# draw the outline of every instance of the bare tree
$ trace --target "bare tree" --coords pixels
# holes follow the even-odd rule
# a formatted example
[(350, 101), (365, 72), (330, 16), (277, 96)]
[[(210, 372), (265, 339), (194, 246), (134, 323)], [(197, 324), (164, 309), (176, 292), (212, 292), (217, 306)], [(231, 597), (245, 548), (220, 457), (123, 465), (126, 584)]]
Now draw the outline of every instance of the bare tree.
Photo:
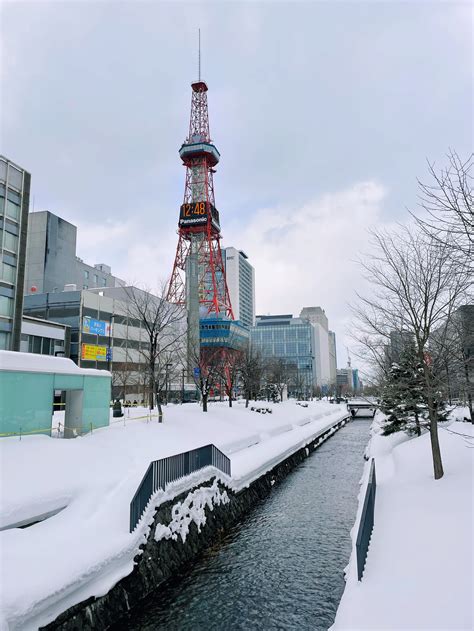
[(397, 331), (409, 335), (413, 341), (418, 359), (423, 369), (423, 387), (429, 415), (429, 423), (434, 473), (435, 480), (444, 475), (438, 437), (437, 391), (439, 386), (434, 374), (430, 343), (433, 332), (444, 324), (465, 298), (470, 279), (467, 267), (459, 265), (452, 253), (452, 242), (441, 243), (438, 239), (402, 226), (399, 231), (392, 234), (385, 232), (373, 232), (374, 253), (362, 264), (374, 292), (368, 298), (358, 295), (359, 304), (353, 308), (357, 321), (356, 327), (359, 333), (359, 341), (364, 342), (379, 368), (384, 369), (382, 358), (390, 344), (392, 331)]
[(118, 389), (120, 393), (119, 397), (113, 397), (116, 398), (122, 398), (124, 402), (126, 399), (128, 388), (138, 384), (137, 375), (137, 366), (127, 358), (122, 362), (114, 362), (112, 366), (112, 382), (114, 389)]
[(425, 211), (421, 217), (412, 213), (423, 231), (442, 244), (448, 242), (452, 250), (467, 258), (472, 270), (472, 257), (474, 250), (474, 200), (472, 184), (473, 180), (472, 170), (474, 162), (474, 153), (464, 160), (452, 149), (447, 155), (448, 163), (446, 168), (437, 169), (434, 163), (428, 162), (428, 168), (431, 178), (429, 184), (418, 181), (420, 189), (420, 207)]
[(163, 284), (161, 288), (155, 295), (145, 288), (129, 287), (124, 288), (127, 298), (127, 316), (139, 322), (143, 336), (139, 344), (139, 351), (147, 368), (149, 408), (154, 410), (155, 400), (158, 407), (160, 423), (162, 419), (161, 395), (166, 383), (170, 365), (174, 365), (180, 361), (180, 348), (185, 332), (185, 311), (178, 305), (169, 303), (165, 299), (167, 287)]
[(208, 408), (208, 398), (212, 389), (216, 386), (220, 378), (222, 368), (222, 355), (221, 348), (217, 347), (200, 347), (197, 345), (190, 345), (197, 350), (191, 351), (191, 357), (188, 357), (189, 363), (193, 365), (192, 376), (201, 396), (203, 412), (207, 412)]
[(249, 401), (252, 397), (255, 399), (260, 389), (264, 368), (264, 366), (262, 358), (259, 352), (249, 344), (242, 354), (240, 369), (240, 374), (242, 381), (246, 402), (246, 407), (248, 407)]
[(276, 390), (281, 401), (283, 401), (284, 392), (288, 387), (293, 378), (295, 370), (295, 365), (286, 361), (282, 358), (273, 358), (268, 361), (265, 368), (265, 372), (267, 383), (272, 385), (275, 390)]
[(217, 371), (220, 384), (228, 398), (230, 408), (232, 405), (234, 390), (241, 376), (242, 364), (242, 360), (243, 352), (238, 350), (234, 349), (229, 353), (221, 353), (220, 357), (217, 364)]

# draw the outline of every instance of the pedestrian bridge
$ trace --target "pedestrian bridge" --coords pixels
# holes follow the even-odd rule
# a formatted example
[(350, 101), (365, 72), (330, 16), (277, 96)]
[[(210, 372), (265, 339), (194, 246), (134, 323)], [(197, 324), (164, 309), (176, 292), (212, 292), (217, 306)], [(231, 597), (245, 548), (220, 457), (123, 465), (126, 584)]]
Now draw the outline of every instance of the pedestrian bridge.
[(360, 418), (374, 417), (377, 410), (379, 406), (376, 400), (372, 398), (366, 398), (361, 397), (357, 398), (348, 400), (347, 406), (348, 410), (353, 418), (357, 417)]

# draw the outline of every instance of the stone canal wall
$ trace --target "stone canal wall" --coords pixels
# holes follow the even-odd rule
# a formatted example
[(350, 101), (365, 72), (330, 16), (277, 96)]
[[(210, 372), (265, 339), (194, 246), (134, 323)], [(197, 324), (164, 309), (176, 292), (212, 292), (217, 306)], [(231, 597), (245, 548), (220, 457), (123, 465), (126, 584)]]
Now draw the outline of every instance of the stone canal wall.
[(320, 445), (349, 421), (351, 417), (346, 417), (285, 459), (244, 489), (235, 492), (215, 477), (158, 506), (153, 521), (147, 540), (134, 560), (135, 566), (133, 572), (121, 580), (105, 595), (97, 598), (90, 598), (66, 610), (53, 622), (42, 628), (50, 630), (73, 631), (81, 630), (90, 631), (105, 630), (136, 606), (146, 597), (174, 575), (183, 570), (208, 548), (217, 543), (222, 536), (260, 501), (267, 497), (275, 484), (282, 480)]

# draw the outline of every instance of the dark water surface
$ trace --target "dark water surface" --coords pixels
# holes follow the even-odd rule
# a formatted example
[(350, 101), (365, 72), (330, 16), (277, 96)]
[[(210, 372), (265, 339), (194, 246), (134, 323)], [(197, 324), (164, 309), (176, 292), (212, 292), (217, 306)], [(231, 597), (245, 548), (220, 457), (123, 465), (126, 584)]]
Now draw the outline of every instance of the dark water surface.
[(219, 631), (248, 630), (300, 630), (325, 631), (333, 622), (344, 587), (343, 571), (349, 559), (351, 548), (349, 533), (354, 523), (357, 506), (358, 483), (362, 472), (364, 451), (371, 421), (357, 420), (346, 426), (329, 439), (274, 489), (271, 495), (259, 504), (243, 522), (236, 525), (219, 545), (207, 552), (190, 571), (177, 577), (148, 598), (139, 609), (115, 626), (115, 630)]

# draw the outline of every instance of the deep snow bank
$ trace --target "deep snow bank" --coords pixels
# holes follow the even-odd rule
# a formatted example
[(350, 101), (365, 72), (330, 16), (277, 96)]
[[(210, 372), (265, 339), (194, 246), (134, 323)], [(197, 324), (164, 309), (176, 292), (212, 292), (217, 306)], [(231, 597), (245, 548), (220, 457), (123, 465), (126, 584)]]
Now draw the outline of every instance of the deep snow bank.
[[(403, 434), (381, 437), (376, 419), (373, 426), (373, 434), (366, 455), (375, 457), (377, 484), (374, 527), (362, 582), (357, 581), (354, 550), (347, 571), (347, 582), (332, 631), (400, 630), (411, 631), (422, 629), (443, 631), (470, 630), (474, 628), (473, 602), (474, 588), (473, 582), (474, 552), (473, 540), (474, 464), (474, 427), (469, 424), (456, 422), (439, 430), (445, 476), (436, 482), (433, 477), (429, 434), (410, 440)], [(365, 468), (359, 506), (358, 523), (370, 461)], [(353, 542), (357, 536), (356, 526), (352, 533)]]
[[(164, 424), (126, 419), (73, 441), (41, 436), (0, 440), (0, 455), (2, 463), (2, 490), (0, 500), (1, 525), (13, 524), (41, 512), (43, 507), (67, 506), (53, 517), (24, 530), (16, 528), (0, 532), (0, 563), (1, 623), (8, 629), (33, 629), (54, 619), (61, 611), (91, 596), (100, 596), (133, 570), (133, 560), (146, 535), (146, 523), (132, 534), (128, 532), (130, 501), (150, 461), (212, 442), (224, 451), (226, 446), (232, 446), (232, 479), (225, 482), (236, 491), (246, 487), (289, 455), (308, 443), (322, 428), (329, 427), (347, 414), (345, 407), (314, 401), (305, 409), (292, 402), (273, 406), (273, 414), (260, 415), (238, 404), (230, 410), (226, 405), (212, 405), (208, 414), (203, 414), (197, 405), (169, 406), (165, 411)], [(195, 475), (184, 481), (173, 484), (159, 500), (167, 501), (200, 482)], [(144, 410), (136, 410), (135, 415), (142, 415)]]

